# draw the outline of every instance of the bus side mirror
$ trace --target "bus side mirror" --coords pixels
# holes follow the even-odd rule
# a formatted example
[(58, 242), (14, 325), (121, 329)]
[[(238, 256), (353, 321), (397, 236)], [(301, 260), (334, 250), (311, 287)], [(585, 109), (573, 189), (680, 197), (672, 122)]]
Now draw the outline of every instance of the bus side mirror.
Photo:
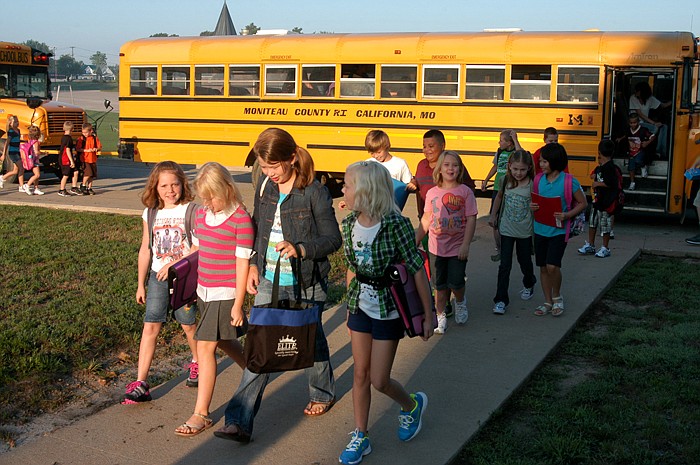
[(105, 109), (109, 109), (112, 108), (111, 103), (111, 101), (107, 99), (104, 100), (104, 105)]
[(43, 102), (44, 101), (40, 98), (36, 97), (27, 97), (26, 102), (27, 106), (31, 109), (35, 109), (41, 106)]

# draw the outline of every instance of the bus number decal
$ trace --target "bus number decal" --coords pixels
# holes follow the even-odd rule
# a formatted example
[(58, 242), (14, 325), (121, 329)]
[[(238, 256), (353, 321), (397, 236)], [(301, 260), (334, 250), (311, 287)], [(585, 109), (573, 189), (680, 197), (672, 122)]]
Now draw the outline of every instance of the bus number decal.
[(583, 124), (583, 116), (579, 114), (579, 115), (574, 116), (573, 114), (569, 114), (569, 120), (568, 125), (573, 125), (578, 124), (576, 125), (582, 126)]

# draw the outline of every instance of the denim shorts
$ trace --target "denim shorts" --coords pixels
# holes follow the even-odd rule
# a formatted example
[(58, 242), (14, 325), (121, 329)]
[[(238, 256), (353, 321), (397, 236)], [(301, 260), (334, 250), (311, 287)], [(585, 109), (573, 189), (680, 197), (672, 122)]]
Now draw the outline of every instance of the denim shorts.
[(441, 257), (430, 253), (429, 255), (431, 274), (433, 285), (436, 290), (443, 290), (448, 288), (454, 290), (458, 290), (465, 287), (466, 279), (466, 270), (467, 260), (459, 260), (456, 256), (450, 257)]
[(387, 320), (383, 320), (371, 318), (363, 311), (360, 309), (355, 313), (348, 313), (347, 325), (350, 330), (362, 333), (371, 333), (374, 340), (398, 340), (404, 337), (405, 331), (403, 324), (399, 318)]
[(628, 163), (628, 171), (635, 171), (637, 167), (645, 167), (645, 154), (643, 150), (633, 157), (630, 157)]
[(19, 152), (8, 152), (9, 157), (12, 162), (16, 164), (21, 162), (21, 156)]
[[(168, 313), (169, 292), (168, 281), (160, 281), (156, 278), (156, 274), (152, 269), (149, 273), (146, 302), (146, 311), (144, 317), (144, 323), (164, 323), (167, 321)], [(196, 305), (182, 307), (174, 312), (174, 317), (180, 324), (187, 325), (194, 325), (196, 322)]]

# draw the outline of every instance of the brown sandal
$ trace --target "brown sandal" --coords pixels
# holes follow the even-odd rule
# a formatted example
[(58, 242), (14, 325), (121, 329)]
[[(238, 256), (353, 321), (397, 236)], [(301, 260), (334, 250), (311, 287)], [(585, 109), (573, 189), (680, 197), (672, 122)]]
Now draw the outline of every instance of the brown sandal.
[(213, 425), (213, 420), (207, 416), (197, 413), (193, 413), (193, 416), (197, 416), (203, 420), (203, 425), (194, 425), (186, 422), (181, 425), (175, 430), (175, 434), (179, 436), (188, 437), (196, 436)]
[[(310, 401), (304, 410), (304, 414), (308, 416), (320, 416), (328, 412), (332, 407), (335, 403), (335, 397), (331, 401), (326, 403), (322, 402), (318, 402)], [(314, 409), (320, 405), (320, 410), (316, 410)]]

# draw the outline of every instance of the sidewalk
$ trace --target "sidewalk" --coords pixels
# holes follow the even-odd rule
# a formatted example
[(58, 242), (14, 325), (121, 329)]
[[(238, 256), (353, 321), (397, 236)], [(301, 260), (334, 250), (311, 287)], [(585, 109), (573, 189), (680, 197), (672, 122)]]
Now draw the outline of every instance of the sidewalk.
[[(457, 326), (450, 318), (447, 334), (424, 341), (406, 338), (401, 342), (392, 374), (411, 391), (422, 390), (430, 397), (422, 431), (411, 443), (401, 443), (396, 436), (398, 407), (382, 395), (374, 393), (369, 427), (373, 450), (362, 463), (447, 464), (463, 446), (572, 329), (583, 313), (601, 297), (625, 268), (636, 260), (642, 250), (667, 255), (700, 257), (700, 247), (685, 245), (684, 238), (696, 234), (697, 226), (683, 226), (674, 221), (658, 221), (656, 226), (620, 221), (615, 225), (616, 239), (611, 242), (613, 256), (603, 259), (575, 254), (583, 239), (573, 238), (566, 251), (563, 268), (566, 311), (560, 318), (534, 316), (531, 310), (543, 300), (539, 286), (532, 301), (522, 302), (516, 293), (521, 287), (517, 265), (511, 275), (512, 303), (503, 317), (491, 313), (498, 264), (489, 259), (493, 246), (492, 232), (481, 217), (469, 259), (467, 292), (471, 317), (465, 326)], [(352, 411), (352, 359), (343, 306), (337, 306), (324, 312), (324, 327), (328, 337), (336, 379), (338, 402), (327, 415), (309, 419), (301, 413), (308, 399), (304, 373), (287, 373), (272, 378), (256, 421), (253, 441), (248, 446), (215, 438), (211, 432), (223, 425), (223, 411), (240, 378), (241, 370), (223, 361), (212, 404), (213, 428), (193, 438), (176, 437), (172, 431), (190, 416), (197, 391), (184, 387), (184, 375), (152, 390), (153, 402), (134, 406), (115, 405), (0, 456), (0, 464), (183, 464), (196, 463), (221, 464), (336, 464), (354, 426)], [(53, 194), (30, 198), (6, 187), (0, 194), (0, 203), (44, 204), (56, 208), (70, 201), (76, 209), (109, 207), (108, 211), (138, 215), (143, 211), (137, 196), (143, 187), (145, 167), (114, 161), (102, 164), (106, 178), (96, 181), (99, 196), (64, 199), (53, 193), (59, 187), (43, 189)], [(246, 200), (252, 200), (252, 188), (242, 189)], [(480, 200), (481, 211), (489, 204)]]

